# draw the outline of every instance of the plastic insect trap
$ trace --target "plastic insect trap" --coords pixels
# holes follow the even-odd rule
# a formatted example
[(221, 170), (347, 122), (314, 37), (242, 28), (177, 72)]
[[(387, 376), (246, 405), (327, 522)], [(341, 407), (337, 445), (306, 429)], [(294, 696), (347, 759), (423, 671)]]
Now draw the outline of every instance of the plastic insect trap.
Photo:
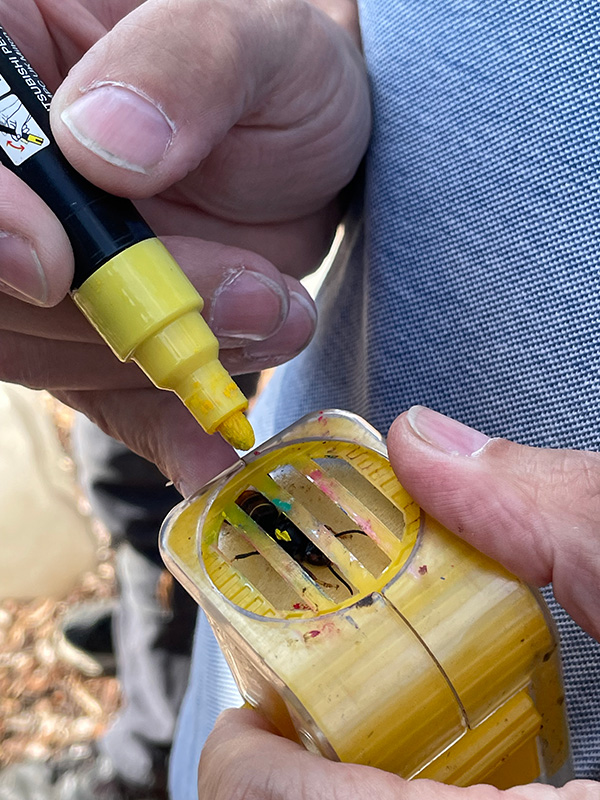
[(569, 770), (569, 752), (557, 641), (548, 612), (539, 594), (456, 537), (420, 509), (394, 477), (381, 436), (360, 418), (338, 410), (309, 415), (224, 472), (195, 496), (179, 505), (166, 520), (161, 537), (165, 563), (205, 610), (244, 698), (270, 719), (284, 735), (331, 759), (370, 765), (410, 778), (428, 778), (463, 786), (485, 781), (501, 788), (534, 780), (562, 780)]

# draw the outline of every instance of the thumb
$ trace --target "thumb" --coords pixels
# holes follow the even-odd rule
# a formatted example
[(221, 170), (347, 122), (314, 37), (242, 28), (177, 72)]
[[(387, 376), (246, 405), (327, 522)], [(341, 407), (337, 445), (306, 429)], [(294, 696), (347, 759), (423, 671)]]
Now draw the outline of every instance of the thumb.
[[(368, 129), (367, 117), (353, 95), (363, 73), (355, 44), (333, 21), (308, 3), (265, 0), (182, 0), (175, 4), (161, 0), (146, 0), (126, 16), (74, 66), (55, 96), (52, 106), (52, 126), (60, 147), (76, 168), (90, 180), (108, 191), (136, 198), (148, 197), (181, 180), (202, 163), (202, 208), (233, 221), (239, 207), (259, 208), (271, 201), (275, 178), (279, 187), (306, 158), (322, 159), (324, 146), (311, 146), (334, 131), (342, 153), (329, 142), (326, 152), (336, 151), (329, 176), (315, 171), (312, 197), (318, 202), (329, 201), (350, 178), (360, 157)], [(289, 205), (279, 208), (280, 217), (316, 210), (293, 206), (298, 196), (297, 188), (289, 187)], [(237, 125), (235, 137), (226, 136)], [(187, 193), (186, 202), (197, 199)], [(349, 70), (355, 79), (346, 80)]]
[(486, 435), (427, 408), (416, 406), (396, 419), (389, 432), (388, 445), (391, 463), (401, 483), (420, 505), (448, 528), (528, 582), (540, 586), (552, 582), (556, 598), (578, 623), (596, 639), (600, 638), (600, 453), (532, 448), (499, 439), (489, 439)]

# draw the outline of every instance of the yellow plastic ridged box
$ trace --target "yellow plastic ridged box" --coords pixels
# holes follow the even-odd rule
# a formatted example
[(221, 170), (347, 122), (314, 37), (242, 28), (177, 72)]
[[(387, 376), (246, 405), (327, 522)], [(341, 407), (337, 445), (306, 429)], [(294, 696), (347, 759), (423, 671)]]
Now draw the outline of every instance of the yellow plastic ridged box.
[(559, 784), (570, 778), (570, 758), (557, 636), (543, 599), (537, 592), (442, 527), (420, 509), (394, 477), (382, 437), (362, 419), (344, 411), (330, 410), (309, 415), (240, 461), (170, 513), (161, 531), (161, 548), (166, 565), (201, 605), (211, 624), (243, 697), (271, 720), (283, 733), (328, 758), (378, 767), (407, 778), (428, 778), (460, 786), (483, 782), (502, 788), (537, 780)]

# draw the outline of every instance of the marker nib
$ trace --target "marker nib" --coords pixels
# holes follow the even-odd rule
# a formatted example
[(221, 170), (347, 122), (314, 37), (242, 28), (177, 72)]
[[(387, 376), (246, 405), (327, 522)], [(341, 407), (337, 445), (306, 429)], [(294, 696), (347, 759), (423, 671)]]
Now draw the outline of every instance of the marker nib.
[(224, 439), (234, 447), (239, 450), (246, 451), (253, 447), (255, 440), (254, 432), (249, 422), (242, 412), (236, 412), (224, 420), (217, 429)]

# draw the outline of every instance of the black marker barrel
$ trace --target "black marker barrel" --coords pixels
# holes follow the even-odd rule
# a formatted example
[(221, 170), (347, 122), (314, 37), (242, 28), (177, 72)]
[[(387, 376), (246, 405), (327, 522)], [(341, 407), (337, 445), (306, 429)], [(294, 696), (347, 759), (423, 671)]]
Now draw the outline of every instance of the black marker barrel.
[(145, 239), (154, 238), (154, 234), (129, 200), (108, 194), (86, 180), (73, 168), (62, 154), (52, 136), (48, 111), (52, 95), (4, 30), (0, 28), (0, 162), (21, 178), (44, 200), (61, 222), (71, 243), (75, 259), (75, 274), (72, 288), (77, 288), (101, 266), (118, 253)]

